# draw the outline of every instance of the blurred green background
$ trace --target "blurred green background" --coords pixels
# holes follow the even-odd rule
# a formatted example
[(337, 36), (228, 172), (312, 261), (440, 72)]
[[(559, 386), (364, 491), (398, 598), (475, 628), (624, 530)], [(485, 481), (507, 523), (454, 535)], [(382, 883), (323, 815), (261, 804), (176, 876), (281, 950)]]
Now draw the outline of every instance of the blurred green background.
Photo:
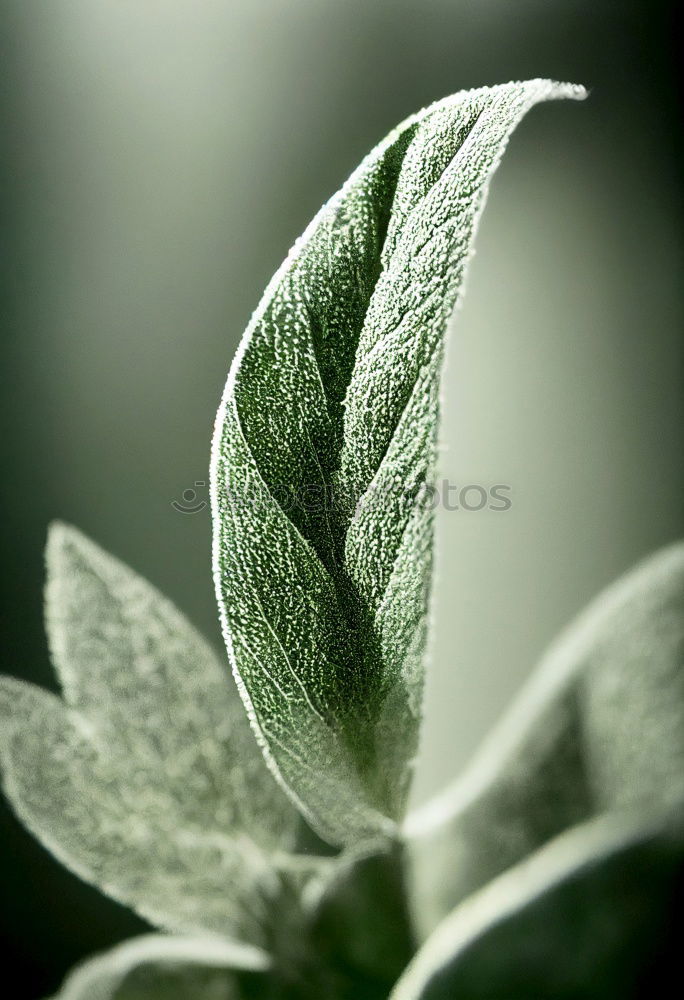
[[(390, 0), (3, 0), (1, 24), (3, 273), (2, 278), (2, 669), (53, 687), (41, 621), (45, 525), (55, 516), (71, 521), (160, 586), (216, 643), (220, 643), (210, 577), (209, 513), (181, 514), (171, 504), (192, 488), (203, 501), (213, 417), (231, 357), (269, 277), (323, 200), (336, 190), (367, 150), (407, 113), (458, 89), (537, 75), (573, 80), (593, 88), (589, 102), (539, 107), (519, 128), (496, 179), (480, 233), (466, 300), (452, 333), (445, 389), (442, 474), (455, 483), (507, 483), (513, 491), (510, 512), (440, 512), (435, 625), (423, 755), (416, 782), (416, 802), (440, 788), (461, 766), (520, 685), (550, 638), (596, 591), (649, 550), (683, 534), (682, 152), (674, 45), (677, 4), (595, 0)], [(145, 926), (67, 873), (25, 834), (4, 804), (0, 815), (1, 931), (7, 947), (3, 979), (18, 974), (27, 998), (52, 990), (72, 962)]]

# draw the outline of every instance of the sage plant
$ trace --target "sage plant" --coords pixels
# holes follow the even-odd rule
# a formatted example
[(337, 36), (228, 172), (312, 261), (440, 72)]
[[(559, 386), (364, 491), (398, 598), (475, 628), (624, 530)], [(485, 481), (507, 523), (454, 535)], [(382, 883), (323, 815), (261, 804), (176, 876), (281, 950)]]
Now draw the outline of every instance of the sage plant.
[(516, 124), (540, 100), (585, 97), (582, 87), (535, 80), (458, 93), (408, 118), (377, 146), (313, 220), (272, 279), (247, 329), (229, 375), (216, 423), (211, 464), (214, 581), (228, 658), (220, 657), (157, 589), (70, 526), (53, 524), (47, 544), (46, 628), (61, 696), (8, 677), (0, 680), (0, 756), (5, 793), (25, 826), (70, 870), (141, 915), (157, 930), (80, 965), (66, 978), (59, 1000), (276, 1000), (504, 1000), (512, 998), (629, 996), (656, 959), (682, 863), (684, 773), (684, 545), (657, 554), (598, 598), (554, 646), (470, 767), (437, 799), (407, 816), (407, 798), (419, 745), (432, 573), (433, 511), (417, 499), (436, 477), (440, 390), (447, 324), (458, 304), (488, 186)]

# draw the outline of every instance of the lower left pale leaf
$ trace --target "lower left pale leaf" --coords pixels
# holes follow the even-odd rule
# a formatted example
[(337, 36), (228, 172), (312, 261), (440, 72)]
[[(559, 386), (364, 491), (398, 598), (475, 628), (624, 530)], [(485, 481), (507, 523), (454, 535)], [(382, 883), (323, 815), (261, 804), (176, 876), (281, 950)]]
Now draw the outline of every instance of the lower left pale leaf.
[(5, 792), (20, 819), (57, 858), (74, 872), (162, 928), (181, 933), (209, 931), (263, 946), (268, 910), (280, 885), (272, 854), (290, 849), (299, 817), (266, 769), (228, 672), (185, 618), (147, 582), (68, 526), (53, 525), (48, 538), (46, 622), (53, 662), (63, 689), (63, 698), (9, 677), (0, 678), (0, 764)]
[(267, 996), (268, 981), (264, 974), (268, 968), (268, 957), (258, 949), (219, 939), (146, 935), (118, 946), (81, 964), (69, 974), (58, 994), (51, 1000), (189, 1000), (242, 1000), (252, 995)]

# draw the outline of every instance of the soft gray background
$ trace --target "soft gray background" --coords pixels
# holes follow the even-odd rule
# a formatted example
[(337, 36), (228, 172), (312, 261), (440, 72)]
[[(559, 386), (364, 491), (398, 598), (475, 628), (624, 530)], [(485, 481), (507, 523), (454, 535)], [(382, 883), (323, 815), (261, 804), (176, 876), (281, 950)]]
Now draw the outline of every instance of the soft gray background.
[[(532, 112), (513, 139), (484, 215), (466, 300), (452, 331), (445, 388), (442, 473), (456, 483), (510, 483), (514, 505), (509, 512), (440, 514), (435, 629), (423, 754), (416, 783), (417, 801), (441, 787), (458, 769), (510, 699), (551, 637), (595, 592), (642, 555), (683, 533), (681, 151), (671, 46), (674, 4), (593, 1), (323, 0), (11, 0), (2, 4), (3, 202), (8, 265), (3, 273), (4, 555), (2, 626), (5, 671), (52, 685), (41, 624), (42, 548), (47, 521), (56, 516), (71, 521), (161, 586), (217, 644), (219, 640), (209, 571), (209, 514), (179, 514), (170, 502), (206, 476), (213, 415), (237, 341), (270, 276), (315, 211), (389, 127), (422, 105), (461, 88), (543, 74), (592, 86), (588, 103), (547, 105)], [(143, 925), (69, 876), (23, 833), (6, 809), (0, 829), (6, 890), (2, 905), (10, 961), (26, 979), (26, 997), (54, 987), (70, 961)]]

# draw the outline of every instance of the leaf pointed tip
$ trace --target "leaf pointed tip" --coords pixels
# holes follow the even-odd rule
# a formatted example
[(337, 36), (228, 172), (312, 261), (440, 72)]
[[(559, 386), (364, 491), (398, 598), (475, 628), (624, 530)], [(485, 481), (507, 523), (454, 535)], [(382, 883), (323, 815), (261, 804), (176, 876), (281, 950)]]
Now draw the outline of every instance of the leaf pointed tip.
[(48, 526), (45, 550), (46, 582), (45, 593), (47, 617), (50, 618), (50, 609), (57, 596), (55, 591), (70, 574), (74, 566), (83, 563), (92, 564), (95, 545), (88, 538), (72, 525), (55, 519)]
[(534, 86), (546, 89), (552, 92), (551, 96), (562, 98), (567, 98), (579, 100), (583, 100), (588, 96), (589, 92), (585, 86), (567, 81), (559, 81), (547, 78), (536, 78), (528, 81), (528, 85)]
[(519, 90), (527, 102), (528, 107), (541, 102), (563, 100), (584, 101), (589, 95), (589, 91), (585, 86), (571, 82), (539, 77), (524, 81), (507, 83), (500, 88), (492, 88), (510, 92)]
[(569, 82), (551, 82), (554, 89), (553, 96), (563, 99), (568, 99), (581, 101), (587, 99), (590, 94), (590, 90), (582, 84), (577, 84)]
[(46, 580), (45, 590), (46, 616), (48, 620), (62, 598), (62, 590), (67, 580), (83, 577), (84, 572), (88, 574), (94, 573), (99, 578), (109, 581), (126, 571), (121, 563), (75, 526), (59, 520), (53, 520), (48, 526), (45, 550)]
[(548, 100), (557, 100), (566, 99), (582, 101), (590, 95), (590, 90), (583, 85), (565, 81), (560, 81), (543, 77), (536, 77), (525, 80), (512, 80), (506, 83), (489, 86), (478, 87), (470, 90), (459, 91), (427, 108), (422, 113), (428, 112), (435, 107), (454, 104), (459, 105), (468, 97), (488, 95), (493, 96), (498, 94), (505, 95), (518, 94), (529, 100), (532, 104)]
[(48, 565), (56, 558), (71, 551), (82, 551), (92, 545), (85, 535), (72, 525), (66, 522), (57, 519), (50, 522), (47, 529), (46, 552), (46, 558)]

